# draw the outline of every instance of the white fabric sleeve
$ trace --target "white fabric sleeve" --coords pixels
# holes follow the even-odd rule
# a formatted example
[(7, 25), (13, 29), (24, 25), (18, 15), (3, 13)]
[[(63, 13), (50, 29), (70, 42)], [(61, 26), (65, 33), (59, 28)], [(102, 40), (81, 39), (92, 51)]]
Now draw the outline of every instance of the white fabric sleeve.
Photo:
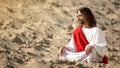
[(92, 39), (89, 43), (86, 48), (91, 45), (92, 46), (93, 46), (99, 55), (103, 57), (106, 53), (106, 43), (107, 45), (106, 40), (100, 28), (97, 28), (94, 35)]
[(69, 49), (70, 49), (71, 52), (76, 52), (76, 49), (74, 39), (72, 34), (72, 37), (68, 45), (65, 46)]

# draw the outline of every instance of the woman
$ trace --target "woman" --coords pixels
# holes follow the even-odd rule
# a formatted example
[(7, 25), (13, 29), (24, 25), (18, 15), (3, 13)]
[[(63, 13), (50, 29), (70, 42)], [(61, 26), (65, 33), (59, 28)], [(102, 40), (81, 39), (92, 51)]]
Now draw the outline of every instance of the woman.
[(108, 59), (106, 55), (106, 44), (107, 44), (104, 36), (101, 30), (96, 24), (96, 20), (93, 14), (90, 9), (86, 7), (83, 7), (77, 10), (77, 18), (78, 20), (82, 25), (75, 29), (72, 34), (72, 37), (68, 45), (60, 48), (59, 55), (60, 53), (60, 58), (62, 59), (64, 59), (62, 58), (67, 59), (71, 61), (78, 61), (82, 62), (83, 61), (87, 61), (88, 63), (93, 62), (97, 62), (106, 63), (104, 64), (108, 63)]

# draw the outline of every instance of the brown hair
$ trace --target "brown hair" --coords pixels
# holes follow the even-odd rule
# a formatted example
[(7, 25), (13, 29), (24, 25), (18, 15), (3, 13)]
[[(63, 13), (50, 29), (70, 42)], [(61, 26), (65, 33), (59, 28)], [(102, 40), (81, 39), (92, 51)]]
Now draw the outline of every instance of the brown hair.
[(90, 9), (86, 7), (81, 7), (83, 8), (79, 8), (77, 11), (78, 14), (78, 10), (79, 11), (87, 17), (87, 21), (90, 23), (88, 23), (90, 27), (92, 27), (96, 26), (96, 20), (93, 14)]

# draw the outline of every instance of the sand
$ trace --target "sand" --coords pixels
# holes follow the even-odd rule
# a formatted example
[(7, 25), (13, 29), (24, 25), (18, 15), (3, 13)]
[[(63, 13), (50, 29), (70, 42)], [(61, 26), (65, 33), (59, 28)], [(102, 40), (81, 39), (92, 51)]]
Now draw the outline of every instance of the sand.
[[(120, 38), (120, 0), (70, 0), (0, 0), (0, 68), (119, 68), (120, 64), (120, 42), (119, 44)], [(72, 31), (73, 29), (77, 27), (78, 23), (76, 17), (76, 11), (79, 7), (83, 7), (81, 6), (86, 6), (90, 8), (94, 14), (100, 27), (103, 31), (107, 40), (107, 47), (108, 51), (107, 54), (109, 58), (109, 64), (105, 65), (96, 63), (88, 63), (90, 64), (83, 62), (84, 63), (75, 62), (63, 61), (59, 60), (58, 55), (58, 51), (61, 46), (66, 45), (67, 45), (71, 37)]]

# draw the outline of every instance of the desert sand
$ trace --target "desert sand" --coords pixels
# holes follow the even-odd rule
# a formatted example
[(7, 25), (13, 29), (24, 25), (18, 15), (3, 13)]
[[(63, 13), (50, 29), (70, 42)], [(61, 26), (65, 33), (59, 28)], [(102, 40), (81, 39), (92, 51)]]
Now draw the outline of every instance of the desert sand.
[[(0, 68), (119, 68), (120, 66), (120, 0), (0, 0)], [(72, 31), (79, 25), (76, 18), (76, 10), (82, 6), (86, 6), (90, 8), (95, 16), (100, 27), (103, 31), (105, 35), (108, 44), (107, 45), (107, 55), (109, 58), (109, 63), (105, 65), (97, 63), (89, 63), (81, 62), (83, 63), (75, 62), (63, 61), (59, 60), (58, 55), (58, 51), (61, 46), (66, 45), (67, 45), (71, 37)]]

